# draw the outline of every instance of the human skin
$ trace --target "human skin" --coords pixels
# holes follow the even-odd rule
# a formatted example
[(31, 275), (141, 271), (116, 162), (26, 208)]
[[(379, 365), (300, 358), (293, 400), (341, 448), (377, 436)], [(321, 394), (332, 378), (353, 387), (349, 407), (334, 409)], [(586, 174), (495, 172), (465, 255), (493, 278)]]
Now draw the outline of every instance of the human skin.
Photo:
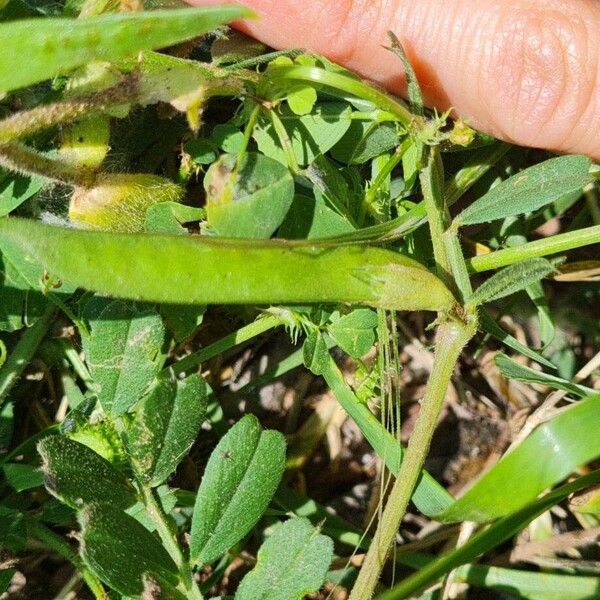
[[(299, 47), (322, 54), (398, 94), (404, 95), (406, 83), (398, 58), (385, 48), (389, 29), (399, 37), (415, 69), (428, 105), (443, 110), (450, 108), (474, 127), (515, 144), (544, 148), (559, 152), (582, 153), (600, 161), (600, 0), (304, 0), (246, 0), (242, 3), (256, 11), (260, 19), (236, 23), (235, 27), (278, 49)], [(215, 0), (188, 0), (195, 5), (215, 4)]]

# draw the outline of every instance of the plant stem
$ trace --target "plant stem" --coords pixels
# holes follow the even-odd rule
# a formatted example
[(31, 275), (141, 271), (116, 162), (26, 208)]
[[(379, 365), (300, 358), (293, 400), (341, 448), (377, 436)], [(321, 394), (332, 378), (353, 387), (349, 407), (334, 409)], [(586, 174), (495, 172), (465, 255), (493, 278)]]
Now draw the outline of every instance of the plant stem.
[(431, 238), (438, 275), (447, 285), (454, 289), (452, 277), (452, 263), (447, 251), (443, 236), (450, 223), (450, 216), (444, 200), (443, 188), (444, 182), (443, 166), (440, 155), (439, 148), (435, 146), (431, 146), (424, 149), (423, 155), (427, 162), (425, 167), (420, 171), (420, 179), (425, 208), (428, 219)]
[(230, 72), (239, 70), (252, 68), (271, 61), (282, 56), (293, 58), (305, 52), (305, 49), (289, 49), (285, 50), (281, 50), (259, 55), (259, 56), (248, 59), (223, 67), (222, 70), (226, 72)]
[(399, 473), (386, 504), (383, 514), (350, 596), (350, 600), (366, 600), (372, 597), (390, 549), (416, 485), (431, 443), (432, 438), (454, 368), (462, 350), (476, 330), (476, 323), (473, 317), (469, 322), (464, 323), (449, 321), (439, 326), (436, 336), (437, 340), (434, 364), (414, 430), (411, 437), (401, 465)]
[(565, 233), (527, 243), (522, 245), (504, 249), (467, 259), (467, 266), (471, 272), (482, 272), (503, 267), (526, 259), (546, 256), (589, 245), (600, 243), (600, 225), (594, 226)]
[(187, 356), (164, 370), (164, 375), (173, 372), (177, 374), (187, 371), (208, 360), (228, 350), (233, 347), (244, 343), (265, 332), (282, 324), (281, 318), (274, 316), (268, 315), (261, 318), (257, 319), (251, 323), (205, 347)]
[(80, 573), (89, 588), (97, 600), (106, 600), (108, 597), (101, 583), (96, 577), (85, 565), (80, 558), (64, 540), (36, 519), (26, 516), (27, 529), (30, 535), (36, 538), (71, 563)]
[(247, 151), (250, 142), (257, 122), (260, 115), (261, 109), (260, 104), (256, 104), (251, 112), (247, 123), (245, 128), (244, 133), (243, 141), (238, 152), (237, 157), (237, 161), (238, 165), (240, 164)]
[(408, 128), (415, 118), (405, 103), (386, 94), (369, 85), (363, 81), (347, 75), (336, 73), (317, 67), (295, 65), (287, 67), (275, 67), (269, 70), (268, 77), (274, 80), (288, 80), (303, 81), (332, 88), (338, 91), (347, 93), (371, 102), (383, 110), (393, 113), (401, 124)]
[(299, 175), (301, 170), (296, 158), (291, 140), (285, 127), (274, 109), (269, 109), (268, 114), (285, 156), (290, 170), (295, 175)]
[(454, 278), (455, 285), (459, 294), (459, 301), (463, 304), (469, 299), (472, 293), (472, 288), (467, 267), (457, 231), (451, 228), (442, 235), (447, 255), (451, 263), (452, 274)]
[(30, 327), (24, 331), (19, 341), (0, 369), (0, 406), (2, 406), (8, 394), (30, 361), (47, 332), (54, 319), (56, 309), (52, 304), (45, 311), (39, 319)]
[(156, 527), (158, 533), (165, 548), (175, 563), (180, 572), (181, 582), (184, 588), (185, 596), (191, 600), (203, 600), (203, 596), (194, 580), (193, 573), (187, 561), (180, 548), (175, 534), (172, 530), (168, 522), (167, 517), (155, 496), (154, 490), (138, 481), (143, 496), (143, 500), (149, 515)]
[(45, 178), (77, 187), (91, 187), (95, 179), (95, 173), (89, 169), (71, 164), (58, 158), (52, 158), (21, 144), (13, 142), (0, 145), (0, 165), (10, 170), (31, 175), (38, 175)]
[(64, 123), (71, 122), (84, 115), (88, 116), (93, 113), (105, 111), (108, 107), (132, 100), (137, 93), (137, 77), (129, 77), (113, 87), (96, 93), (51, 104), (39, 106), (29, 110), (18, 112), (0, 121), (0, 144), (4, 144), (35, 133), (39, 130)]
[(374, 205), (379, 191), (394, 169), (402, 160), (405, 153), (410, 146), (411, 140), (407, 137), (403, 143), (398, 146), (395, 151), (386, 163), (381, 169), (373, 181), (370, 187), (366, 191), (361, 206), (361, 213), (359, 216), (359, 222), (362, 223), (364, 214), (368, 210)]

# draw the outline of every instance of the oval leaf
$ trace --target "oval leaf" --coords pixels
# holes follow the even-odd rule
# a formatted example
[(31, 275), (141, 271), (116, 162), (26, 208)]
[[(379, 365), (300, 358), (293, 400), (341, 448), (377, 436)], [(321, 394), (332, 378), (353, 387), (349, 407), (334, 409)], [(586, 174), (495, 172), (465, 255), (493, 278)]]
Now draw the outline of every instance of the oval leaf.
[(273, 529), (272, 535), (264, 542), (258, 552), (256, 567), (244, 577), (235, 595), (235, 600), (299, 600), (319, 589), (324, 581), (333, 555), (333, 543), (331, 539), (323, 535), (305, 518), (293, 518), (283, 523), (277, 524)]
[(358, 359), (362, 358), (371, 348), (375, 342), (375, 329), (378, 323), (377, 313), (369, 309), (357, 309), (345, 315), (335, 312), (331, 318), (332, 322), (328, 330), (330, 334), (344, 351), (352, 357)]
[(137, 521), (114, 506), (106, 504), (91, 504), (81, 513), (82, 539), (81, 551), (84, 561), (100, 579), (118, 592), (127, 596), (140, 596), (144, 587), (143, 579), (146, 573), (150, 573), (159, 583), (163, 580), (172, 585), (176, 585), (178, 581), (176, 566), (156, 537)]
[(127, 508), (136, 502), (135, 490), (126, 477), (104, 458), (85, 445), (60, 435), (45, 437), (38, 445), (38, 451), (42, 458), (42, 470), (45, 485), (49, 492), (66, 504), (76, 509), (93, 502), (107, 502), (118, 508)]
[(273, 159), (254, 153), (246, 153), (238, 165), (236, 156), (229, 154), (223, 156), (209, 168), (205, 177), (204, 184), (207, 194), (207, 212), (208, 222), (220, 235), (238, 238), (266, 239), (270, 237), (281, 224), (292, 203), (294, 195), (294, 181), (287, 167)]
[(160, 370), (161, 350), (164, 338), (164, 327), (160, 315), (152, 309), (117, 300), (108, 300), (104, 298), (94, 298), (85, 305), (84, 316), (91, 324), (91, 335), (82, 337), (82, 343), (88, 365), (95, 382), (99, 385), (99, 400), (104, 410), (117, 415), (121, 415), (143, 395)]
[(257, 419), (251, 415), (247, 415), (231, 428), (221, 440), (211, 455), (197, 495), (193, 516), (191, 532), (191, 558), (194, 563), (202, 565), (212, 562), (245, 536), (260, 518), (267, 507), (280, 481), (283, 472), (285, 459), (285, 440), (277, 430), (262, 431)]
[(208, 386), (200, 376), (192, 375), (183, 380), (175, 380), (161, 381), (139, 404), (127, 435), (129, 452), (141, 479), (153, 486), (160, 485), (172, 473), (194, 443), (206, 414), (208, 390)]
[[(74, 230), (13, 218), (0, 219), (0, 242), (8, 241), (39, 261), (51, 272), (81, 287), (120, 297), (159, 302), (211, 304), (265, 304), (346, 302), (396, 310), (449, 310), (456, 301), (440, 280), (417, 262), (398, 253), (366, 246), (296, 245), (279, 241), (261, 242), (188, 236), (125, 234)], [(298, 277), (302, 273), (309, 273), (311, 277)]]
[[(324, 154), (340, 141), (352, 123), (350, 119), (351, 109), (349, 105), (342, 103), (324, 103), (316, 106), (310, 115), (298, 116), (293, 113), (291, 107), (282, 106), (280, 117), (286, 129), (298, 164), (307, 165), (313, 162), (317, 156)], [(254, 131), (254, 137), (261, 152), (270, 157), (286, 165), (288, 164), (278, 136), (270, 120), (260, 121)]]
[(165, 47), (190, 39), (236, 19), (251, 16), (251, 12), (241, 6), (224, 6), (181, 10), (177, 9), (136, 13), (121, 13), (83, 19), (51, 18), (14, 21), (0, 25), (0, 92), (6, 92), (59, 75), (93, 60), (116, 61), (144, 50)]
[(589, 172), (591, 161), (586, 156), (573, 155), (553, 158), (524, 170), (497, 185), (482, 197), (474, 202), (457, 216), (455, 222), (461, 225), (469, 225), (481, 223), (534, 211), (567, 195), (580, 192), (591, 180)]

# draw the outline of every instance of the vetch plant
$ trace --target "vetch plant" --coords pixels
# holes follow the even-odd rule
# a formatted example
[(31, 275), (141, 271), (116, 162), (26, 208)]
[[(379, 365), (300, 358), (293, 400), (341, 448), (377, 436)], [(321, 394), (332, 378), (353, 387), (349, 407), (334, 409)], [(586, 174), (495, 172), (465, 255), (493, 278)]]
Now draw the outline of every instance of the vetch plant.
[[(539, 598), (592, 598), (600, 589), (596, 566), (519, 551), (550, 574), (507, 562), (499, 547), (524, 530), (552, 554), (554, 534), (573, 524), (557, 516), (572, 495), (592, 494), (567, 510), (590, 540), (600, 520), (596, 492), (600, 403), (594, 371), (599, 362), (584, 339), (598, 340), (597, 324), (576, 324), (581, 347), (571, 348), (547, 290), (573, 286), (577, 308), (597, 302), (597, 288), (584, 287), (597, 277), (597, 259), (575, 253), (600, 242), (596, 168), (586, 156), (538, 157), (496, 141), (424, 108), (419, 84), (394, 34), (390, 44), (409, 80), (409, 103), (394, 98), (326, 59), (301, 52), (271, 53), (221, 27), (250, 13), (240, 6), (136, 11), (88, 0), (81, 6), (68, 2), (46, 17), (25, 2), (31, 18), (13, 20), (10, 2), (0, 10), (2, 116), (0, 123), (0, 173), (1, 330), (6, 333), (0, 352), (0, 543), (14, 565), (39, 547), (71, 564), (72, 576), (56, 594), (64, 598), (84, 584), (93, 597), (286, 599), (346, 590), (351, 599), (450, 596), (457, 584)], [(488, 402), (515, 402), (529, 418), (510, 451), (500, 443), (494, 463), (462, 483), (469, 489), (456, 499), (426, 466), (451, 385), (459, 419), (472, 397)], [(382, 473), (374, 528), (363, 531), (317, 502), (310, 473), (331, 459), (327, 480), (342, 486), (336, 461), (353, 445), (340, 425), (338, 404), (370, 447)], [(245, 385), (235, 390), (235, 378), (262, 348), (255, 342), (282, 326), (295, 347), (283, 360), (269, 355)], [(279, 409), (252, 402), (253, 391), (303, 365), (310, 383), (298, 383)], [(410, 431), (402, 430), (410, 354), (428, 373)], [(437, 535), (411, 538), (402, 523), (412, 504), (424, 519), (440, 523)], [(535, 314), (533, 344), (517, 325), (522, 305)], [(307, 418), (301, 397), (312, 385), (323, 402)], [(11, 569), (0, 572), (0, 593), (18, 580)], [(14, 70), (13, 59), (28, 53), (28, 68)], [(40, 380), (48, 382), (49, 399), (39, 402)], [(564, 355), (583, 363), (577, 376)], [(38, 367), (41, 377), (22, 377)], [(512, 317), (510, 331), (500, 316)]]

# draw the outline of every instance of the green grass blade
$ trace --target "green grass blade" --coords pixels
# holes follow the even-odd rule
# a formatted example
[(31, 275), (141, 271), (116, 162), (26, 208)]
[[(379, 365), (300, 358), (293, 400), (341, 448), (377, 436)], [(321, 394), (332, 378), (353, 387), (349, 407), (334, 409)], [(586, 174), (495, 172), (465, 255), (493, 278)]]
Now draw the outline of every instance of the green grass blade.
[(499, 520), (486, 529), (475, 535), (463, 546), (436, 559), (392, 589), (379, 596), (377, 600), (398, 600), (409, 597), (459, 566), (475, 560), (514, 535), (535, 518), (573, 493), (587, 488), (600, 482), (600, 469), (580, 478), (573, 482), (562, 486), (516, 512)]
[(0, 92), (6, 92), (48, 79), (95, 60), (116, 61), (135, 54), (140, 51), (169, 46), (208, 32), (219, 26), (239, 18), (252, 16), (251, 12), (240, 6), (217, 6), (194, 9), (182, 9), (115, 14), (85, 19), (50, 18), (16, 21), (0, 24)]
[(540, 493), (564, 479), (578, 467), (600, 456), (600, 438), (597, 434), (597, 424), (600, 419), (600, 394), (582, 400), (539, 427), (522, 443), (511, 452), (507, 454), (471, 488), (447, 510), (435, 517), (444, 522), (466, 521), (487, 522), (517, 511), (535, 499)]
[(600, 597), (600, 578), (588, 576), (555, 574), (549, 573), (524, 571), (520, 570), (483, 565), (464, 565), (454, 572), (454, 581), (458, 583), (465, 582), (472, 586), (490, 589), (506, 593), (510, 596), (516, 595), (529, 600), (582, 600)]
[[(193, 236), (106, 233), (54, 227), (31, 221), (6, 218), (0, 220), (0, 242), (12, 243), (37, 260), (51, 273), (83, 288), (123, 298), (180, 304), (272, 304), (277, 303), (346, 302), (396, 310), (449, 310), (455, 300), (443, 283), (416, 261), (397, 253), (376, 248), (353, 246), (331, 248), (306, 245), (297, 246), (275, 241), (253, 241)], [(299, 277), (308, 272), (311, 277)]]

